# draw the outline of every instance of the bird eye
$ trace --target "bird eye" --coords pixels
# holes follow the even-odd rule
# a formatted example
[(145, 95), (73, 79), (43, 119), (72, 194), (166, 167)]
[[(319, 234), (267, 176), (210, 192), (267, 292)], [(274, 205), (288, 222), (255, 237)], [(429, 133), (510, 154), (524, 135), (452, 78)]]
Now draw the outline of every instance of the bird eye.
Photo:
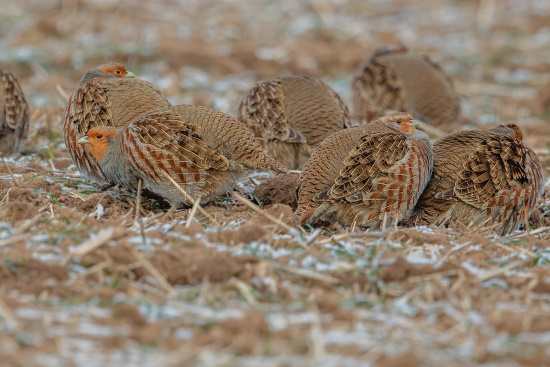
[(396, 123), (401, 124), (402, 121), (399, 119), (400, 120), (396, 120)]
[(102, 135), (101, 134), (97, 134), (96, 137), (97, 139), (101, 139), (102, 137)]
[(116, 74), (120, 74), (122, 72), (120, 70), (116, 70)]

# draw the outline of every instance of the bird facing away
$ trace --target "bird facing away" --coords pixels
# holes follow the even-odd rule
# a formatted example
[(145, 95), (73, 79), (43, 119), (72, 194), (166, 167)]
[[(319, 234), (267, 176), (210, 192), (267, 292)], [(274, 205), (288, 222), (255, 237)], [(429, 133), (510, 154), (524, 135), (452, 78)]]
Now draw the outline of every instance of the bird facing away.
[(351, 125), (350, 115), (347, 107), (337, 93), (329, 86), (318, 79), (302, 76), (293, 76), (261, 81), (256, 84), (242, 100), (238, 109), (238, 119), (252, 130), (261, 146), (273, 157), (290, 169), (302, 169), (314, 149), (329, 135)]
[(22, 90), (16, 78), (10, 72), (0, 69), (0, 156), (5, 157), (17, 153), (27, 137), (29, 125), (29, 108)]
[(298, 224), (313, 223), (317, 220), (337, 221), (341, 224), (347, 226), (355, 223), (359, 226), (375, 229), (396, 223), (412, 209), (430, 178), (433, 164), (432, 144), (426, 134), (415, 129), (410, 115), (405, 113), (394, 113), (383, 117), (373, 123), (340, 131), (327, 138), (313, 153), (300, 178), (298, 190), (298, 206), (295, 215)]
[(64, 129), (65, 143), (71, 154), (73, 161), (83, 175), (100, 183), (106, 183), (106, 179), (94, 157), (89, 155), (77, 141), (88, 133), (89, 129), (100, 126), (113, 127), (121, 127), (127, 125), (143, 114), (153, 110), (172, 106), (158, 89), (148, 82), (137, 78), (122, 65), (115, 63), (101, 65), (85, 73), (80, 82), (80, 86), (71, 96), (65, 111)]
[(544, 181), (540, 160), (534, 152), (523, 144), (523, 135), (519, 127), (513, 123), (486, 130), (475, 130), (456, 132), (441, 139), (434, 144), (434, 171), (431, 179), (410, 216), (403, 221), (403, 225), (446, 225), (457, 228), (472, 227), (496, 226), (494, 230), (501, 235), (506, 235), (520, 227), (524, 222), (525, 218), (535, 207), (544, 190)]
[(405, 47), (398, 48), (383, 48), (375, 50), (370, 59), (359, 71), (354, 78), (352, 85), (354, 97), (354, 113), (356, 118), (363, 122), (369, 122), (391, 111), (406, 111), (414, 117), (448, 132), (455, 131), (458, 127), (461, 109), (459, 97), (455, 91), (451, 80), (444, 72), (440, 66), (426, 57), (422, 58), (409, 53)]
[(130, 190), (136, 190), (139, 178), (143, 180), (143, 188), (163, 198), (174, 207), (186, 206), (193, 204), (163, 175), (162, 171), (168, 173), (195, 201), (200, 197), (202, 202), (207, 202), (233, 188), (239, 179), (249, 172), (255, 170), (270, 170), (284, 172), (285, 168), (270, 156), (266, 155), (256, 142), (251, 132), (242, 124), (229, 115), (201, 106), (180, 105), (145, 114), (129, 125), (123, 128), (103, 127), (98, 126), (88, 131), (88, 135), (77, 140), (84, 148), (99, 164), (103, 173), (108, 180)]

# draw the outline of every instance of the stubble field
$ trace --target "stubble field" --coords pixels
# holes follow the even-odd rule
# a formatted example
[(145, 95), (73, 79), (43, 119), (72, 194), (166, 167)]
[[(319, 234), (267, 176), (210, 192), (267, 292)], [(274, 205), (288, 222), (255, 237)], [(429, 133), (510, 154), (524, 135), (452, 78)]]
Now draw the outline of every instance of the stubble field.
[(163, 204), (143, 198), (141, 214), (136, 218), (135, 195), (116, 187), (105, 191), (80, 176), (64, 146), (62, 124), (64, 106), (85, 70), (106, 62), (119, 61), (140, 77), (157, 85), (173, 104), (203, 104), (234, 115), (239, 100), (258, 79), (293, 74), (321, 77), (351, 104), (351, 78), (375, 47), (398, 41), (440, 63), (451, 76), (462, 99), (465, 128), (482, 128), (515, 121), (523, 128), (526, 142), (541, 156), (547, 177), (550, 169), (550, 3), (544, 0), (516, 1), (401, 1), (198, 1), (76, 1), (0, 0), (0, 66), (16, 74), (31, 106), (31, 132), (23, 153), (0, 163), (0, 366), (309, 366), (550, 366), (550, 183), (530, 222), (531, 228), (501, 239), (485, 227), (466, 233), (427, 227), (366, 232), (338, 228), (304, 231), (294, 227), (291, 207), (285, 204), (267, 204), (258, 199), (253, 190), (270, 176), (257, 172), (241, 182), (235, 191), (278, 220), (272, 220), (243, 204), (230, 193), (204, 207), (211, 219), (198, 212), (189, 222), (190, 210), (169, 212)]

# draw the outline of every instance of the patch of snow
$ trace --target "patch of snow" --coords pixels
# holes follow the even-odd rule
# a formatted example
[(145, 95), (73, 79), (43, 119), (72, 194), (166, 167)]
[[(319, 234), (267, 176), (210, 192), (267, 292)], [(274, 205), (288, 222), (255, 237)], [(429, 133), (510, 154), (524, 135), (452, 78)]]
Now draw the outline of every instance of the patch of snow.
[(423, 225), (421, 226), (414, 227), (416, 228), (414, 229), (418, 232), (426, 234), (430, 234), (434, 235), (437, 234), (433, 229), (427, 226)]
[(89, 214), (90, 218), (91, 217), (95, 216), (98, 220), (104, 216), (105, 214), (104, 208), (102, 204), (100, 203), (98, 203), (95, 211)]
[(435, 253), (434, 249), (430, 249), (429, 254), (429, 258), (424, 249), (415, 249), (409, 253), (405, 256), (405, 260), (410, 263), (415, 264), (421, 265), (428, 264), (434, 264), (438, 260), (438, 256)]
[(473, 264), (470, 263), (470, 260), (467, 260), (461, 264), (463, 268), (464, 268), (470, 272), (471, 274), (476, 275), (485, 270), (481, 268), (473, 265)]
[[(296, 313), (292, 314), (286, 313), (272, 313), (267, 315), (266, 318), (271, 330), (278, 331), (288, 328), (290, 324), (291, 325), (297, 325), (312, 324), (319, 321), (319, 314), (312, 312), (303, 312), (301, 313)], [(331, 321), (331, 315), (322, 315), (321, 317), (322, 321), (327, 322)]]
[(180, 327), (174, 330), (174, 337), (181, 340), (189, 340), (193, 338), (193, 331), (189, 329), (181, 327)]
[(508, 290), (510, 287), (509, 285), (504, 279), (498, 278), (495, 277), (483, 282), (482, 281), (482, 286), (486, 288), (489, 288), (494, 286), (503, 288), (504, 289)]
[(379, 342), (367, 331), (362, 331), (356, 330), (349, 332), (342, 330), (330, 330), (324, 334), (325, 344), (329, 346), (334, 345), (354, 345), (360, 347), (364, 350), (370, 349), (376, 346)]

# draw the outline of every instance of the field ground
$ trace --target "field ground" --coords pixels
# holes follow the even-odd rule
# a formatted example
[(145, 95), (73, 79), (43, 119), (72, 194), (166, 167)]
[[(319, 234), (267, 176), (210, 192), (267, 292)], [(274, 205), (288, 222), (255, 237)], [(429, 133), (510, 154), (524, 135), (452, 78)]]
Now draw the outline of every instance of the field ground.
[[(13, 366), (459, 366), (550, 366), (550, 188), (531, 217), (531, 229), (501, 239), (484, 228), (467, 233), (425, 227), (368, 233), (340, 229), (303, 232), (293, 227), (291, 207), (283, 204), (265, 205), (262, 210), (288, 225), (273, 222), (228, 194), (205, 208), (212, 220), (199, 213), (188, 223), (189, 209), (170, 213), (153, 200), (142, 200), (143, 214), (136, 220), (133, 194), (114, 188), (104, 192), (76, 172), (62, 140), (63, 107), (84, 71), (107, 61), (120, 61), (140, 77), (155, 83), (173, 103), (203, 104), (233, 114), (240, 98), (256, 80), (288, 74), (304, 74), (323, 78), (349, 102), (351, 77), (376, 46), (402, 41), (416, 53), (429, 55), (448, 71), (462, 97), (467, 129), (517, 121), (524, 130), (527, 143), (539, 153), (548, 176), (550, 165), (550, 3), (544, 0), (392, 1), (176, 1), (0, 0), (0, 67), (16, 73), (32, 107), (31, 136), (22, 155), (7, 159), (0, 167), (0, 365)], [(255, 203), (254, 187), (269, 177), (259, 172), (241, 183), (237, 191)]]

